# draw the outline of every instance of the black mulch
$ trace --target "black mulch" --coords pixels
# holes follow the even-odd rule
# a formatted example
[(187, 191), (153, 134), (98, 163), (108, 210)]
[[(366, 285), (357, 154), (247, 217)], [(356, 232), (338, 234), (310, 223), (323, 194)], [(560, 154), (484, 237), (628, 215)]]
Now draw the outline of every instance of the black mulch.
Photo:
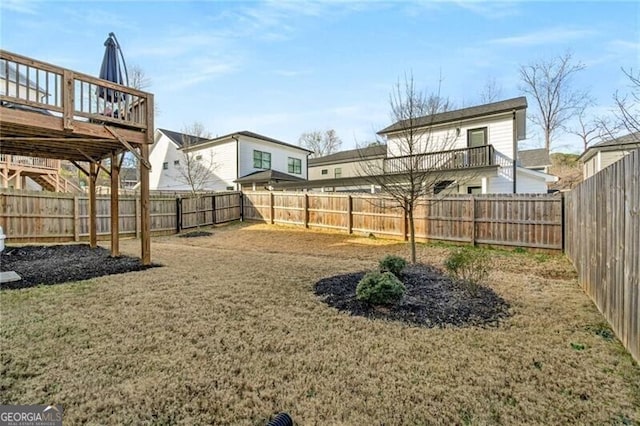
[(15, 289), (31, 287), (39, 285), (48, 285), (93, 278), (101, 276), (143, 270), (161, 265), (155, 264), (148, 266), (142, 265), (141, 260), (137, 258), (126, 256), (111, 257), (109, 250), (99, 247), (92, 249), (89, 245), (83, 244), (67, 245), (8, 247), (0, 254), (0, 271), (15, 271), (23, 280), (0, 284), (0, 289)]
[(191, 231), (193, 232), (184, 233), (179, 235), (179, 237), (184, 238), (191, 238), (195, 237), (208, 236), (213, 235), (213, 233), (206, 231)]
[(370, 305), (356, 299), (356, 286), (365, 273), (361, 272), (335, 276), (320, 280), (315, 286), (315, 293), (331, 306), (354, 315), (400, 321), (427, 327), (497, 326), (500, 321), (510, 316), (509, 304), (488, 287), (479, 286), (472, 289), (465, 285), (451, 280), (436, 268), (426, 265), (408, 266), (400, 278), (407, 290), (401, 302), (395, 306), (383, 307)]

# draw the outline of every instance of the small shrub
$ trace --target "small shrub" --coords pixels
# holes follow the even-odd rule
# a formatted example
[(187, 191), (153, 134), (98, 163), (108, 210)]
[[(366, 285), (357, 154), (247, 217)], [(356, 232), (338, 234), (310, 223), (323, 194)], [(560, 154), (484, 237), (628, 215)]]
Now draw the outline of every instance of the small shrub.
[(488, 265), (489, 257), (485, 251), (469, 247), (466, 247), (453, 251), (445, 261), (445, 266), (451, 277), (473, 285), (479, 285), (488, 277)]
[(390, 272), (397, 277), (399, 277), (402, 271), (407, 265), (407, 261), (403, 258), (398, 256), (392, 255), (386, 255), (379, 263), (379, 267), (382, 272), (386, 271)]
[(380, 272), (374, 271), (366, 274), (357, 285), (356, 292), (356, 299), (374, 304), (393, 304), (398, 302), (402, 297), (406, 289), (400, 280), (390, 272)]

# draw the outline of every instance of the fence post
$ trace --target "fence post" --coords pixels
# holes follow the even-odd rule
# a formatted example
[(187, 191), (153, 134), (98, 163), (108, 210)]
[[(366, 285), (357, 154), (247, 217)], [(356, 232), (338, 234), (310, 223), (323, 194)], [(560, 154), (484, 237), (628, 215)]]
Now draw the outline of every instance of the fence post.
[(305, 228), (309, 228), (309, 200), (308, 195), (306, 192), (304, 195), (304, 226)]
[(561, 206), (561, 242), (562, 252), (565, 253), (565, 203), (566, 199), (565, 198), (565, 194), (561, 192), (560, 194), (561, 196), (560, 200)]
[(212, 194), (212, 221), (214, 226), (217, 222), (216, 221), (216, 195), (214, 194)]
[(353, 232), (353, 200), (351, 195), (348, 195), (347, 210), (347, 232), (350, 234), (354, 233)]
[(182, 201), (181, 197), (176, 197), (176, 233), (180, 233), (182, 228)]
[(476, 217), (475, 213), (476, 209), (475, 207), (476, 201), (475, 197), (472, 194), (471, 197), (471, 245), (474, 246), (476, 245)]
[(239, 194), (240, 202), (240, 215), (239, 219), (242, 223), (244, 220), (244, 195), (241, 191)]
[(74, 198), (73, 216), (74, 218), (74, 241), (77, 242), (79, 241), (79, 227), (80, 223), (79, 218), (79, 199), (77, 195)]
[(135, 214), (136, 218), (135, 233), (136, 238), (140, 238), (141, 222), (141, 218), (140, 214), (141, 210), (141, 202), (140, 197), (136, 197), (135, 200)]
[(274, 204), (274, 196), (273, 192), (270, 192), (270, 223), (273, 224), (274, 224), (274, 215), (275, 211)]

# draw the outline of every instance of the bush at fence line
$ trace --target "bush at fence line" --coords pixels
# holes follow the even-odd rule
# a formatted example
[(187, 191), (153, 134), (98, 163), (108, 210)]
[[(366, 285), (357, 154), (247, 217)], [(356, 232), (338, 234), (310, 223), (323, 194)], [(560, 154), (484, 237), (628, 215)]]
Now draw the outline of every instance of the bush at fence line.
[(489, 271), (488, 265), (489, 261), (489, 256), (485, 250), (469, 247), (463, 247), (452, 252), (445, 261), (445, 266), (448, 272), (451, 277), (474, 286), (480, 285), (484, 282), (488, 275)]
[(356, 292), (357, 299), (363, 301), (373, 304), (378, 304), (383, 305), (394, 304), (400, 301), (406, 289), (402, 282), (396, 276), (390, 272), (383, 272), (373, 271), (366, 274), (357, 285)]
[(400, 277), (401, 272), (407, 265), (407, 261), (403, 258), (399, 256), (391, 255), (386, 255), (379, 263), (379, 267), (382, 272), (386, 271), (390, 272), (396, 276), (396, 277)]

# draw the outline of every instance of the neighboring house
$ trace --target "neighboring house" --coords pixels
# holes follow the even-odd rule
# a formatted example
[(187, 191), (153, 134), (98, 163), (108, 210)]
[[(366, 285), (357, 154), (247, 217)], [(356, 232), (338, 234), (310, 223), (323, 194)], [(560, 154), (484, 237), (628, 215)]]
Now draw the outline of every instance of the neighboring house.
[(584, 180), (592, 176), (608, 166), (616, 162), (634, 150), (640, 148), (640, 131), (613, 139), (600, 142), (589, 147), (584, 151), (578, 159), (583, 163), (583, 172)]
[(544, 148), (523, 150), (518, 151), (518, 165), (525, 168), (545, 173), (549, 173), (549, 170), (552, 164), (549, 152)]
[[(438, 193), (445, 191), (451, 193), (546, 193), (548, 184), (558, 179), (536, 168), (547, 168), (548, 157), (529, 161), (532, 156), (521, 150), (519, 165), (516, 161), (518, 142), (526, 137), (526, 114), (527, 102), (525, 96), (502, 101), (416, 118), (412, 126), (416, 141), (414, 148), (420, 153), (411, 155), (403, 150), (406, 144), (401, 141), (408, 127), (407, 122), (396, 122), (377, 133), (388, 143), (371, 149), (369, 161), (382, 162), (384, 175), (393, 175), (396, 180), (406, 173), (408, 163), (424, 164), (427, 171), (437, 167), (444, 180), (433, 189)], [(365, 176), (365, 150), (352, 150), (310, 160), (310, 181), (304, 186), (308, 189), (335, 190), (351, 189), (357, 187), (364, 191), (373, 190)], [(303, 186), (285, 183), (281, 188), (299, 189)], [(531, 169), (523, 164), (523, 152), (525, 161)], [(337, 177), (336, 170), (340, 170)]]
[(156, 129), (155, 141), (151, 149), (150, 160), (152, 167), (150, 178), (151, 190), (182, 191), (191, 189), (182, 176), (180, 170), (184, 165), (186, 151), (192, 153), (197, 160), (202, 160), (212, 171), (212, 176), (203, 186), (203, 190), (218, 191), (244, 189), (263, 189), (279, 182), (302, 181), (307, 179), (307, 157), (312, 151), (248, 131), (241, 131), (210, 139), (197, 140), (191, 136), (164, 129)]
[[(34, 102), (47, 103), (46, 99), (48, 96), (46, 89), (27, 76), (22, 70), (17, 71), (14, 63), (10, 62), (5, 62), (0, 68), (0, 94), (18, 98)], [(41, 82), (46, 80), (43, 74)], [(61, 84), (56, 81), (51, 83), (56, 83)], [(41, 73), (43, 71), (35, 71)]]
[(376, 169), (381, 169), (387, 152), (387, 146), (383, 144), (375, 144), (367, 147), (343, 151), (320, 157), (309, 159), (309, 181), (328, 181), (327, 189), (341, 191), (355, 191), (360, 190), (364, 186), (357, 184), (336, 187), (334, 179), (349, 178), (356, 178), (363, 175), (370, 163)]

